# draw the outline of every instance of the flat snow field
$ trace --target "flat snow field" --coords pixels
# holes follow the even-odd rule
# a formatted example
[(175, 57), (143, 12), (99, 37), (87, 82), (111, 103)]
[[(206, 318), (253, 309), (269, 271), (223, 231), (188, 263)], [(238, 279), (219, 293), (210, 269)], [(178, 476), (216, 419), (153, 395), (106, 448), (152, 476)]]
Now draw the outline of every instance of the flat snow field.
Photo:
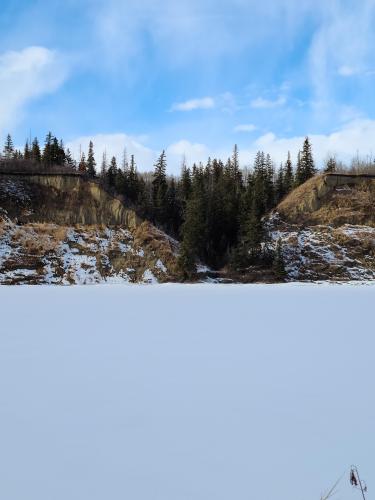
[[(315, 500), (355, 463), (373, 495), (375, 488), (375, 286), (260, 285), (159, 285), (152, 286), (0, 287), (0, 500)], [(359, 492), (351, 489), (346, 474), (339, 486), (338, 499), (360, 499)]]

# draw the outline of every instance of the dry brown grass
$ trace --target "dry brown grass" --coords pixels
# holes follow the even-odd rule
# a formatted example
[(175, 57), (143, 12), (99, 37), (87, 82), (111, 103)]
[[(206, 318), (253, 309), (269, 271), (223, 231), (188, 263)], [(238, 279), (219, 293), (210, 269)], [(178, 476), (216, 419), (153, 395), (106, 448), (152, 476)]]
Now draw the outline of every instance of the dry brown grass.
[(318, 200), (326, 194), (326, 190), (324, 188), (324, 175), (320, 175), (312, 178), (292, 191), (278, 206), (276, 210), (287, 218), (295, 218), (299, 215), (308, 212), (312, 212), (318, 208)]
[(54, 224), (44, 223), (34, 223), (27, 226), (34, 229), (37, 234), (50, 236), (53, 240), (54, 239), (60, 242), (66, 239), (67, 235), (68, 227)]
[(159, 258), (172, 274), (176, 274), (178, 269), (177, 266), (177, 260), (172, 243), (166, 236), (166, 235), (159, 230), (149, 222), (145, 221), (134, 231), (134, 244), (143, 248), (148, 256), (147, 263), (151, 269), (158, 258)]
[(13, 234), (12, 239), (13, 245), (22, 248), (24, 252), (33, 255), (43, 255), (49, 252), (56, 251), (61, 242), (66, 238), (67, 228), (63, 226), (59, 226), (51, 224), (37, 223), (39, 224), (31, 224), (18, 227)]
[(370, 225), (375, 224), (375, 182), (371, 179), (354, 185), (346, 186), (330, 186), (325, 183), (325, 176), (321, 175), (311, 179), (304, 184), (293, 191), (278, 205), (277, 210), (288, 222), (307, 224), (330, 224), (335, 226), (339, 226), (345, 224), (363, 224)]
[(6, 224), (4, 220), (0, 218), (0, 237), (2, 237), (4, 235), (5, 231)]

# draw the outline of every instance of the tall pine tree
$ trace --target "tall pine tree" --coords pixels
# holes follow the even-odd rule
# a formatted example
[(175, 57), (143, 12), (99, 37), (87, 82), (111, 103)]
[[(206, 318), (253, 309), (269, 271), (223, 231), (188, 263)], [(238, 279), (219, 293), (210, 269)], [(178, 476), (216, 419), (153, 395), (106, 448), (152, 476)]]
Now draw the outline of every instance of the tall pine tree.
[(83, 174), (85, 174), (87, 171), (87, 163), (85, 158), (85, 154), (83, 153), (82, 153), (80, 161), (78, 167), (78, 171)]
[(191, 195), (187, 203), (185, 214), (185, 220), (182, 226), (182, 240), (179, 261), (179, 265), (185, 279), (190, 279), (195, 273), (197, 260), (205, 261), (206, 256), (205, 252), (206, 242), (206, 232), (207, 228), (205, 215), (206, 211), (206, 196), (202, 169), (195, 169), (194, 181)]
[(24, 151), (24, 155), (23, 155), (25, 160), (30, 160), (31, 158), (31, 151), (28, 139), (25, 144)]
[(167, 214), (166, 213), (167, 206), (166, 199), (167, 189), (166, 166), (166, 156), (165, 151), (163, 151), (155, 164), (154, 173), (152, 184), (153, 212), (154, 210), (154, 221), (159, 224), (163, 225), (166, 221)]
[(106, 178), (108, 186), (112, 188), (115, 186), (117, 173), (117, 163), (116, 158), (117, 157), (113, 156), (106, 174)]
[(6, 139), (3, 150), (3, 155), (6, 160), (9, 160), (13, 158), (14, 150), (14, 148), (12, 138), (10, 134), (8, 134), (6, 138)]
[(37, 137), (35, 137), (32, 143), (31, 152), (31, 158), (34, 164), (40, 164), (42, 160), (42, 157), (40, 148), (39, 143)]
[(46, 136), (44, 148), (42, 157), (43, 165), (46, 167), (51, 167), (53, 159), (53, 143), (54, 139), (52, 133), (48, 132), (47, 136)]
[(306, 137), (304, 142), (302, 151), (300, 152), (296, 175), (296, 184), (297, 186), (302, 184), (312, 177), (316, 174), (316, 170), (313, 158), (311, 145), (308, 137)]
[(92, 140), (91, 142), (90, 140), (89, 145), (87, 161), (87, 171), (88, 175), (92, 178), (96, 177), (96, 163), (94, 153), (94, 148)]
[(287, 160), (285, 164), (284, 171), (284, 188), (285, 194), (287, 194), (292, 190), (294, 183), (294, 179), (293, 166), (292, 164), (290, 152), (288, 152), (288, 155)]

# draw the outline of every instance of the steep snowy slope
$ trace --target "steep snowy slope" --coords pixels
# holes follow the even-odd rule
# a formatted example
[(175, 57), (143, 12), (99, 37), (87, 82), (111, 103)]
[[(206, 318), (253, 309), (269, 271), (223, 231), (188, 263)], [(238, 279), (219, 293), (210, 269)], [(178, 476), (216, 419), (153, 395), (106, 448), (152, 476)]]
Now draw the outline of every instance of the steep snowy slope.
[(176, 281), (177, 269), (176, 259), (178, 248), (177, 242), (147, 222), (142, 222), (132, 210), (128, 209), (118, 200), (110, 197), (95, 183), (86, 184), (83, 180), (69, 177), (62, 180), (57, 176), (41, 177), (41, 183), (29, 182), (22, 178), (0, 178), (0, 212), (0, 284), (88, 284), (113, 282), (130, 283), (141, 282), (148, 283)]
[(375, 279), (375, 179), (370, 176), (351, 176), (335, 174), (315, 177), (291, 193), (278, 207), (268, 220), (267, 225), (271, 238), (275, 243), (279, 238), (283, 245), (283, 255), (289, 280), (352, 280)]

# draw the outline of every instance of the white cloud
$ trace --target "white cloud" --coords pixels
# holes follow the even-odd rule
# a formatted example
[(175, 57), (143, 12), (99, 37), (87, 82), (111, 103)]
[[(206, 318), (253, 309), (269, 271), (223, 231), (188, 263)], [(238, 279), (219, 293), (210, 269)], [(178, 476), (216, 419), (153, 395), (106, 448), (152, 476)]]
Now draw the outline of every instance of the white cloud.
[[(348, 162), (358, 153), (363, 156), (373, 155), (374, 151), (373, 146), (375, 143), (375, 120), (363, 119), (359, 119), (351, 122), (336, 131), (326, 135), (322, 134), (314, 134), (308, 135), (312, 144), (314, 156), (318, 165), (321, 165), (328, 155), (333, 155), (342, 160)], [(280, 138), (271, 132), (258, 138), (246, 154), (254, 154), (258, 149), (262, 149), (271, 154), (271, 155), (276, 162), (284, 161), (289, 150), (295, 158), (302, 146), (304, 137), (300, 136), (288, 138)]]
[(284, 106), (286, 103), (286, 97), (284, 96), (280, 96), (275, 100), (270, 100), (259, 97), (251, 101), (251, 107), (255, 109), (270, 109)]
[(240, 108), (237, 103), (236, 101), (236, 97), (230, 92), (226, 92), (220, 95), (219, 95), (217, 99), (216, 100), (221, 111), (232, 114)]
[[(349, 164), (352, 159), (358, 154), (362, 157), (375, 155), (375, 120), (363, 119), (355, 119), (330, 134), (309, 134), (314, 156), (317, 166), (321, 167), (328, 156), (332, 155)], [(244, 148), (238, 148), (241, 166), (252, 165), (257, 150), (262, 150), (270, 154), (276, 164), (285, 161), (289, 150), (295, 162), (298, 152), (302, 148), (305, 136), (280, 137), (270, 132), (259, 137)], [(186, 153), (188, 163), (201, 161), (206, 163), (208, 156), (225, 159), (231, 155), (231, 148), (226, 149), (212, 149), (202, 144), (190, 151), (188, 146), (193, 146), (187, 141), (182, 141), (185, 146), (177, 150), (181, 154)], [(177, 162), (174, 162), (175, 172), (179, 172)]]
[(192, 99), (184, 102), (172, 104), (171, 111), (178, 111), (187, 112), (199, 109), (211, 109), (215, 107), (215, 100), (211, 97), (207, 97), (203, 98)]
[(191, 166), (193, 163), (206, 162), (210, 153), (209, 149), (206, 145), (197, 143), (192, 143), (187, 140), (181, 140), (169, 146), (166, 151), (170, 167), (170, 171), (176, 174), (180, 172), (179, 171), (181, 166), (182, 159), (185, 158), (187, 163)]
[[(366, 74), (365, 68), (371, 68), (374, 64), (374, 53), (372, 49), (375, 42), (375, 33), (373, 29), (373, 22), (375, 11), (375, 0), (362, 0), (356, 9), (350, 9), (341, 2), (326, 2), (320, 5), (321, 17), (319, 25), (310, 47), (309, 60), (309, 76), (314, 94), (314, 100), (320, 105), (316, 112), (323, 118), (331, 119), (332, 105), (335, 101), (334, 78), (337, 74), (337, 67), (339, 76), (348, 77), (357, 74)], [(322, 115), (326, 107), (326, 116)]]
[(254, 131), (258, 128), (253, 124), (239, 124), (241, 125), (237, 125), (234, 129), (234, 132), (245, 132), (249, 133)]
[(47, 93), (53, 92), (59, 88), (66, 78), (68, 73), (67, 64), (60, 55), (56, 52), (43, 47), (29, 47), (19, 51), (10, 51), (0, 55), (0, 130), (4, 132), (15, 125), (22, 117), (25, 111), (25, 107), (31, 100)]
[(103, 153), (106, 153), (108, 163), (112, 156), (116, 156), (119, 163), (121, 162), (125, 149), (128, 157), (134, 153), (139, 170), (146, 171), (152, 170), (157, 153), (140, 143), (143, 138), (134, 137), (123, 133), (117, 133), (115, 134), (98, 134), (91, 136), (83, 136), (75, 139), (67, 143), (66, 147), (70, 149), (75, 159), (78, 160), (81, 151), (87, 154), (88, 146), (91, 139), (94, 144), (94, 151), (97, 164), (99, 169), (102, 159)]
[(344, 77), (348, 77), (353, 76), (359, 72), (358, 68), (346, 65), (344, 65), (339, 67), (338, 72), (339, 75)]
[[(362, 156), (373, 155), (375, 152), (372, 148), (375, 143), (375, 120), (363, 119), (356, 119), (330, 134), (309, 134), (314, 156), (317, 165), (321, 166), (328, 155), (334, 155), (339, 159), (348, 163), (358, 153)], [(100, 165), (102, 154), (106, 150), (108, 161), (114, 154), (120, 162), (125, 147), (128, 155), (134, 154), (140, 171), (151, 171), (156, 159), (160, 152), (151, 149), (143, 145), (139, 138), (124, 134), (119, 132), (118, 134), (102, 134), (78, 138), (66, 144), (78, 159), (80, 148), (86, 153), (89, 141), (93, 140), (97, 163)], [(287, 138), (279, 137), (275, 133), (270, 132), (259, 137), (250, 143), (248, 147), (239, 149), (240, 162), (242, 166), (251, 165), (257, 151), (262, 150), (270, 154), (276, 164), (285, 161), (289, 150), (295, 160), (303, 144), (305, 136), (296, 136)], [(209, 157), (217, 157), (224, 160), (232, 154), (231, 148), (212, 148), (202, 143), (193, 143), (185, 139), (183, 139), (170, 145), (166, 149), (168, 164), (168, 173), (176, 175), (180, 173), (182, 160), (184, 157), (189, 165), (201, 162), (205, 163)]]
[[(87, 155), (88, 145), (91, 139), (94, 145), (94, 151), (98, 169), (100, 169), (103, 153), (106, 153), (108, 163), (113, 155), (116, 157), (120, 166), (125, 149), (129, 160), (130, 155), (134, 154), (139, 171), (151, 171), (160, 152), (147, 147), (142, 142), (144, 136), (136, 137), (122, 133), (114, 134), (98, 134), (91, 136), (83, 136), (68, 142), (66, 146), (72, 153), (74, 158), (78, 161), (81, 151)], [(210, 153), (209, 148), (203, 144), (195, 143), (183, 139), (168, 146), (166, 150), (169, 174), (179, 174), (183, 157), (191, 165), (200, 161), (206, 161)]]
[[(292, 32), (301, 9), (297, 0), (288, 0), (287, 4), (273, 0), (258, 2), (254, 0), (235, 0), (219, 3), (215, 0), (164, 0), (160, 3), (153, 0), (96, 0), (93, 14), (94, 19), (93, 28), (108, 53), (103, 62), (115, 62), (124, 55), (138, 61), (145, 46), (145, 32), (157, 53), (162, 51), (164, 60), (182, 66), (188, 61), (209, 63), (216, 58), (254, 45), (258, 42), (274, 36), (275, 26), (280, 26), (280, 17), (288, 22), (286, 33)], [(311, 0), (305, 0), (301, 3), (316, 3)], [(216, 29), (206, 29), (213, 24)], [(281, 43), (279, 35), (277, 43)], [(235, 26), (232, 19), (236, 19)]]

